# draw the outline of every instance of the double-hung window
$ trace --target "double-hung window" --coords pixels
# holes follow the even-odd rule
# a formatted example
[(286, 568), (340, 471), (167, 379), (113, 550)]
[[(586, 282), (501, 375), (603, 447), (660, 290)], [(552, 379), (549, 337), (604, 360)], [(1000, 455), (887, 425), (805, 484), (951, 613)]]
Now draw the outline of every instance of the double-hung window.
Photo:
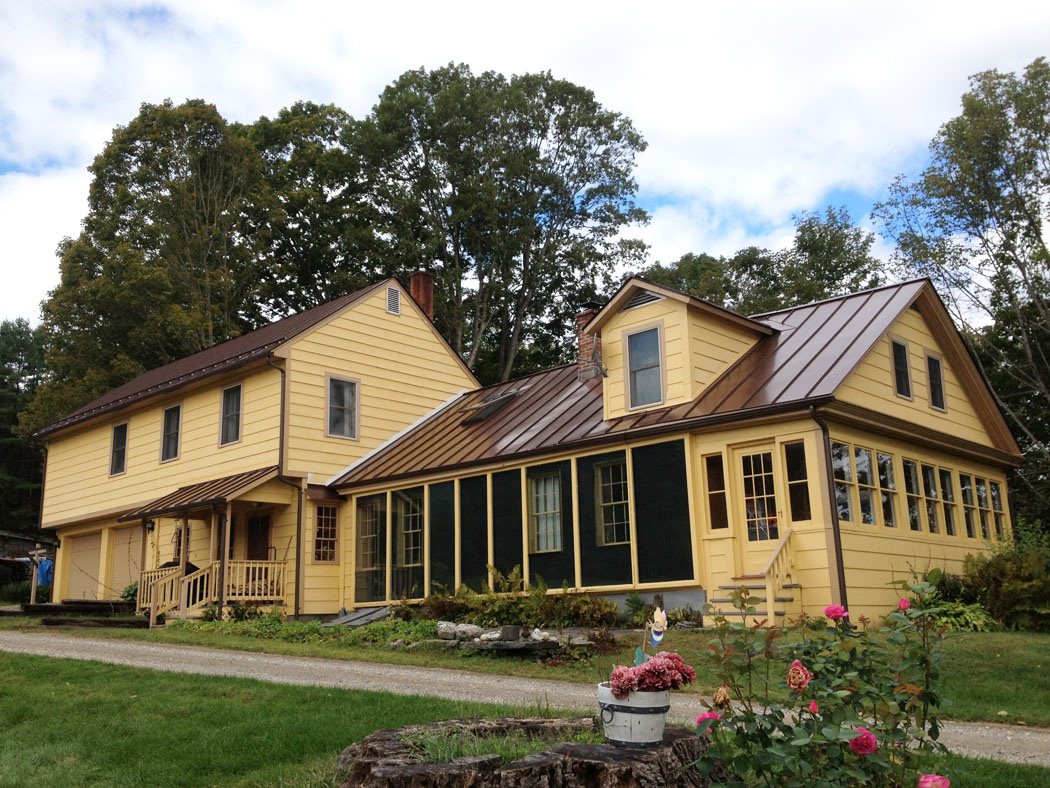
[(125, 473), (126, 468), (127, 443), (128, 431), (128, 425), (126, 422), (114, 426), (112, 432), (110, 466), (109, 476), (115, 476)]
[(907, 344), (901, 341), (891, 339), (891, 360), (893, 369), (895, 390), (896, 394), (907, 399), (911, 399), (910, 361)]
[(628, 380), (629, 384), (629, 408), (636, 408), (663, 402), (663, 377), (661, 365), (660, 336), (660, 329), (655, 327), (650, 329), (627, 335)]
[(918, 466), (916, 462), (905, 458), (902, 462), (905, 479), (905, 488), (908, 512), (909, 526), (912, 531), (922, 531), (922, 523), (921, 506), (922, 494)]
[(897, 523), (896, 512), (896, 488), (893, 455), (877, 451), (877, 462), (883, 523), (887, 527), (896, 527)]
[(241, 436), (242, 386), (238, 385), (224, 389), (222, 393), (220, 427), (220, 446), (238, 442)]
[(177, 459), (179, 454), (181, 411), (181, 405), (176, 405), (163, 410), (162, 429), (161, 462)]
[(398, 567), (407, 567), (422, 566), (423, 532), (423, 493), (421, 487), (416, 491), (400, 491), (394, 493), (395, 517), (397, 531), (398, 549), (396, 554)]
[(921, 467), (926, 516), (929, 532), (936, 533), (940, 532), (939, 521), (939, 500), (936, 468), (930, 465), (923, 464)]
[(528, 482), (529, 522), (529, 553), (554, 552), (562, 550), (562, 518), (561, 473), (551, 473), (529, 477)]
[(929, 386), (929, 401), (932, 408), (942, 411), (946, 411), (945, 390), (944, 386), (943, 363), (939, 357), (928, 353), (926, 357), (928, 382)]
[(808, 477), (804, 443), (800, 441), (784, 444), (784, 450), (788, 484), (788, 495), (792, 522), (806, 521), (812, 519), (808, 482)]
[(939, 476), (942, 500), (943, 500), (943, 511), (945, 526), (945, 531), (947, 535), (952, 536), (956, 535), (955, 518), (955, 497), (951, 471), (943, 468), (938, 468)]
[(603, 546), (630, 543), (629, 497), (626, 466), (626, 462), (622, 460), (595, 465), (595, 476), (598, 544)]
[(327, 429), (325, 433), (329, 436), (356, 439), (358, 435), (358, 423), (359, 383), (355, 380), (329, 376), (327, 388)]
[(338, 522), (336, 507), (324, 506), (318, 506), (316, 512), (316, 526), (314, 544), (314, 561), (319, 562), (335, 562), (337, 555), (337, 544)]
[(989, 481), (989, 490), (992, 507), (992, 515), (995, 529), (996, 537), (1001, 540), (1004, 536), (1004, 507), (1000, 484), (995, 481)]
[(725, 529), (729, 527), (726, 485), (723, 458), (721, 454), (714, 454), (704, 457), (704, 463), (707, 491), (709, 520), (711, 529)]

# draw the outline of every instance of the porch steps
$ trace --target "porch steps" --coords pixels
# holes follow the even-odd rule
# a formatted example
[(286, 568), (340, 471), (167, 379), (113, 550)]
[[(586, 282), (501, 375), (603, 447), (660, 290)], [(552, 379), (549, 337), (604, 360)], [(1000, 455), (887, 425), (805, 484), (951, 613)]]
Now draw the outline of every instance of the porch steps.
[(339, 626), (347, 626), (353, 628), (359, 627), (373, 622), (383, 620), (388, 617), (390, 610), (388, 606), (374, 608), (363, 608), (343, 614), (323, 624), (324, 627)]

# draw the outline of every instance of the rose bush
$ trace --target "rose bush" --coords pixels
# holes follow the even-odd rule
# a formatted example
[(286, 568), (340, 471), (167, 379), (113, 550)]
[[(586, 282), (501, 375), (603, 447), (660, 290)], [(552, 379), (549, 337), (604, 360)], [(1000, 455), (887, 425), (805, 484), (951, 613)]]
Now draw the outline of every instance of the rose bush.
[[(935, 712), (941, 701), (937, 690), (941, 658), (935, 647), (946, 633), (935, 624), (938, 611), (935, 590), (940, 570), (932, 570), (926, 578), (896, 583), (912, 597), (908, 605), (898, 603), (886, 618), (887, 624), (877, 632), (868, 630), (869, 620), (859, 616), (854, 628), (843, 605), (828, 605), (821, 620), (803, 617), (789, 623), (797, 638), (783, 639), (784, 629), (762, 623), (748, 625), (707, 610), (714, 620), (716, 638), (709, 643), (722, 684), (721, 717), (698, 718), (698, 732), (708, 737), (711, 746), (696, 766), (712, 775), (719, 765), (736, 777), (723, 784), (736, 788), (773, 785), (787, 788), (875, 786), (893, 788), (944, 788), (948, 778), (922, 772), (921, 766), (930, 753), (944, 750), (937, 742), (940, 727)], [(734, 593), (734, 605), (753, 622), (757, 611), (746, 587)], [(774, 697), (773, 688), (789, 691), (786, 703)]]

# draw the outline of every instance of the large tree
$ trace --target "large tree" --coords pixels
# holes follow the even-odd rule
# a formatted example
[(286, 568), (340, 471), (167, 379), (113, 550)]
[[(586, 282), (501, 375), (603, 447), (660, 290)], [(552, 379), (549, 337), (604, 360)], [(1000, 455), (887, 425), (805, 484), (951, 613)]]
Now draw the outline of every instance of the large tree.
[(930, 144), (930, 164), (915, 178), (898, 177), (876, 213), (886, 232), (897, 243), (896, 261), (905, 271), (931, 277), (971, 343), (1027, 459), (1016, 479), (1021, 485), (1020, 511), (1050, 524), (1050, 349), (1050, 256), (1045, 235), (1050, 224), (1050, 65), (1040, 57), (1019, 74), (985, 71), (970, 78), (970, 90), (962, 96), (962, 112), (941, 127)]
[(0, 322), (0, 522), (5, 530), (30, 531), (36, 529), (38, 523), (40, 486), (42, 475), (42, 456), (40, 448), (35, 442), (15, 432), (19, 413), (31, 399), (44, 374), (44, 350), (46, 338), (42, 328), (33, 329), (25, 319)]
[(196, 99), (175, 107), (170, 101), (157, 105), (144, 104), (133, 122), (116, 128), (112, 138), (89, 168), (93, 176), (82, 233), (59, 247), (61, 282), (43, 305), (44, 325), (49, 337), (48, 366), (51, 374), (22, 418), (26, 429), (42, 426), (141, 372), (238, 335), (261, 319), (257, 301), (259, 246), (267, 244), (265, 215), (272, 209), (261, 175), (260, 159), (250, 142), (233, 133), (213, 106)]
[(756, 247), (747, 247), (728, 257), (716, 258), (706, 254), (687, 254), (671, 265), (656, 264), (641, 272), (644, 276), (745, 314), (754, 314), (793, 306), (877, 286), (882, 280), (883, 264), (870, 253), (875, 235), (854, 225), (846, 208), (833, 209), (830, 205), (823, 213), (803, 213), (795, 217), (795, 235), (791, 246), (774, 252)]
[(623, 229), (647, 218), (635, 203), (634, 161), (646, 144), (628, 119), (603, 107), (587, 89), (545, 73), (506, 77), (492, 72), (475, 75), (463, 64), (433, 70), (408, 71), (384, 91), (370, 116), (357, 128), (355, 136), (376, 210), (382, 254), (395, 269), (428, 268), (434, 271), (439, 289), (436, 318), (440, 329), (472, 368), (487, 354), (491, 380), (505, 380), (522, 369), (517, 363), (522, 346), (539, 341), (542, 333), (556, 323), (565, 334), (569, 315), (607, 279), (617, 264), (638, 258), (642, 245), (621, 239)]

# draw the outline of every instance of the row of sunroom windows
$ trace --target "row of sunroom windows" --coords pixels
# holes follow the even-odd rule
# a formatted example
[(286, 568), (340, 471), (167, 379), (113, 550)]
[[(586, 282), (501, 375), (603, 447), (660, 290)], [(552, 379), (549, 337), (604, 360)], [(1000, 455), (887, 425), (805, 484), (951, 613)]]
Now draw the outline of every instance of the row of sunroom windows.
[[(904, 488), (905, 517), (910, 531), (956, 536), (959, 532), (958, 506), (962, 506), (962, 530), (968, 538), (990, 539), (993, 529), (996, 539), (1003, 539), (1005, 531), (1005, 502), (1000, 482), (931, 463), (901, 457)], [(836, 502), (840, 521), (898, 528), (901, 490), (897, 482), (896, 459), (892, 453), (841, 442), (832, 442), (832, 461), (834, 470)]]

